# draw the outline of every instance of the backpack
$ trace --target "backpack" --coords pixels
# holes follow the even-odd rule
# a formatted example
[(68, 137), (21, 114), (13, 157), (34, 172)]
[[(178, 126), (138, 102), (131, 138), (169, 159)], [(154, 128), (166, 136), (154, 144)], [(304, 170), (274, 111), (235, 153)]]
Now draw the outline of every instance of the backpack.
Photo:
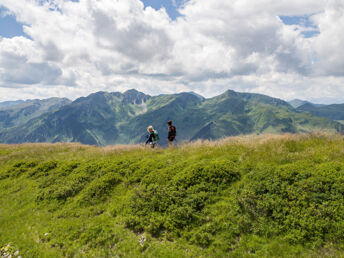
[(174, 136), (175, 138), (176, 134), (176, 127), (172, 125), (170, 128), (171, 128), (171, 136)]
[(153, 141), (155, 142), (159, 141), (160, 137), (159, 139), (158, 131), (156, 130), (154, 130), (153, 135)]

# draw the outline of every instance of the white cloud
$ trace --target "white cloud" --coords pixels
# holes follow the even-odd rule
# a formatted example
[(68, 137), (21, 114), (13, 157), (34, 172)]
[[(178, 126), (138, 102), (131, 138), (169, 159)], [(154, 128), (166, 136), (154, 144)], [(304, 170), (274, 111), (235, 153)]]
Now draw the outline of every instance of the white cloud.
[(344, 29), (344, 1), (334, 0), (329, 3), (325, 11), (313, 17), (313, 21), (319, 28), (320, 34), (314, 38), (313, 42), (314, 50), (319, 60), (315, 68), (317, 73), (324, 75), (344, 76)]
[(35, 47), (35, 43), (32, 41), (23, 37), (15, 37), (11, 39), (1, 39), (0, 42), (0, 82), (7, 87), (17, 87), (21, 85), (28, 85), (42, 83), (47, 85), (51, 84), (55, 84), (62, 78), (62, 72), (57, 65), (41, 61), (40, 54)]
[[(229, 88), (240, 91), (258, 92), (284, 98), (295, 98), (320, 99), (344, 102), (342, 95), (344, 78), (343, 34), (344, 24), (344, 4), (339, 0), (332, 0), (329, 5), (327, 0), (291, 0), (287, 1), (261, 0), (235, 0), (231, 1), (213, 0), (191, 0), (183, 3), (179, 10), (182, 16), (173, 21), (167, 15), (165, 8), (157, 11), (149, 7), (145, 8), (140, 0), (81, 0), (77, 2), (62, 0), (39, 1), (33, 0), (0, 0), (0, 5), (9, 9), (24, 26), (24, 31), (31, 39), (18, 37), (0, 40), (0, 94), (0, 101), (21, 97), (65, 96), (73, 98), (99, 90), (117, 91), (135, 88), (151, 94), (168, 93), (193, 90), (206, 96), (213, 96)], [(305, 38), (300, 31), (291, 26), (287, 26), (278, 18), (282, 15), (312, 15), (311, 19), (319, 29), (320, 34), (313, 38)]]

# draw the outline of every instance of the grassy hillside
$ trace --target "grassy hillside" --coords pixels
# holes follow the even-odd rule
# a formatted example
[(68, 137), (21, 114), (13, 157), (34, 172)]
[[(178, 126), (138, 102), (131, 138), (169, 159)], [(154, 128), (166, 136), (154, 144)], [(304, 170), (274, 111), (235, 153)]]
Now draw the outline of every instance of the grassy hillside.
[(329, 119), (336, 120), (344, 120), (344, 104), (334, 104), (330, 105), (318, 106), (308, 103), (298, 107), (297, 110), (303, 112), (308, 112), (316, 116), (325, 117)]
[(14, 101), (4, 102), (0, 103), (0, 131), (3, 129), (19, 126), (23, 125), (32, 119), (39, 117), (47, 112), (51, 112), (60, 108), (70, 103), (71, 101), (65, 98), (48, 98), (50, 99), (38, 100)]
[(111, 146), (102, 148), (73, 144), (44, 144), (0, 145), (0, 249), (14, 253), (17, 249), (22, 257), (249, 257), (317, 257), (322, 256), (335, 257), (344, 255), (344, 141), (340, 135), (313, 134), (309, 135), (269, 135), (234, 137), (215, 142), (198, 142), (173, 149), (145, 149), (139, 146)]
[(240, 93), (229, 90), (218, 96), (209, 99), (205, 99), (193, 93), (184, 93), (154, 96), (149, 96), (135, 90), (130, 90), (124, 93), (115, 93), (99, 92), (78, 99), (51, 112), (47, 112), (15, 127), (13, 125), (18, 117), (13, 115), (13, 120), (7, 120), (8, 113), (2, 114), (0, 109), (0, 128), (3, 121), (12, 123), (11, 127), (0, 131), (0, 143), (48, 142), (80, 142), (84, 144), (100, 145), (125, 144), (135, 144), (146, 140), (147, 126), (152, 125), (157, 129), (160, 135), (160, 145), (167, 145), (167, 129), (166, 122), (172, 119), (177, 129), (177, 138), (180, 142), (200, 139), (213, 140), (235, 135), (260, 133), (303, 133), (324, 130), (331, 132), (344, 132), (344, 126), (336, 121), (297, 111), (289, 104), (282, 100), (259, 94), (245, 93)]

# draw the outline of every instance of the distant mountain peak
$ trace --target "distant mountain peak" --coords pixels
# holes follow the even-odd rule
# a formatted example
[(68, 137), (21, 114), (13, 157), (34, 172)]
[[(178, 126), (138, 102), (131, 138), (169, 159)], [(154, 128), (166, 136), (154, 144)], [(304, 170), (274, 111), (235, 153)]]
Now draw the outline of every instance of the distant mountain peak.
[(134, 89), (130, 89), (124, 92), (123, 94), (134, 94), (143, 93), (139, 91), (133, 88)]
[(230, 90), (227, 90), (221, 94), (215, 97), (225, 98), (230, 97), (235, 97), (239, 95), (240, 93), (237, 92), (233, 90), (228, 89)]
[(303, 100), (298, 99), (294, 99), (288, 102), (288, 103), (294, 107), (295, 108), (297, 108), (303, 105), (309, 103), (307, 104), (311, 104), (310, 102)]
[(228, 89), (225, 93), (228, 95), (238, 95), (238, 92), (234, 91), (235, 90)]
[(298, 107), (298, 108), (307, 107), (315, 107), (315, 105), (309, 102), (305, 102), (305, 103)]
[(294, 99), (288, 102), (288, 103), (294, 107), (294, 108), (298, 108), (302, 106), (307, 104), (312, 106), (318, 107), (325, 106), (324, 104), (317, 104), (304, 100), (296, 99)]
[(138, 91), (135, 89), (130, 89), (123, 93), (123, 101), (122, 99), (123, 104), (138, 104), (138, 105), (146, 102), (150, 97), (150, 96)]
[(201, 95), (195, 92), (191, 91), (192, 92), (188, 92), (186, 93), (191, 94), (201, 99), (205, 99), (206, 98)]

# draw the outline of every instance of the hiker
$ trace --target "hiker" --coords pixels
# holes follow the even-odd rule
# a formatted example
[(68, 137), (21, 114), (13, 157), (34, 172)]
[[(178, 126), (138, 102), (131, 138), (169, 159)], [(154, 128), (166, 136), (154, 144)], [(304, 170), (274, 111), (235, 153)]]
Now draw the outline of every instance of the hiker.
[(147, 130), (149, 134), (148, 136), (147, 134), (147, 138), (148, 138), (145, 144), (150, 144), (151, 148), (154, 148), (159, 140), (158, 130), (154, 130), (153, 126), (149, 126), (147, 129)]
[(168, 138), (167, 138), (169, 145), (169, 147), (173, 147), (174, 146), (173, 141), (175, 140), (176, 134), (176, 127), (172, 125), (172, 121), (170, 119), (167, 123), (168, 127)]

